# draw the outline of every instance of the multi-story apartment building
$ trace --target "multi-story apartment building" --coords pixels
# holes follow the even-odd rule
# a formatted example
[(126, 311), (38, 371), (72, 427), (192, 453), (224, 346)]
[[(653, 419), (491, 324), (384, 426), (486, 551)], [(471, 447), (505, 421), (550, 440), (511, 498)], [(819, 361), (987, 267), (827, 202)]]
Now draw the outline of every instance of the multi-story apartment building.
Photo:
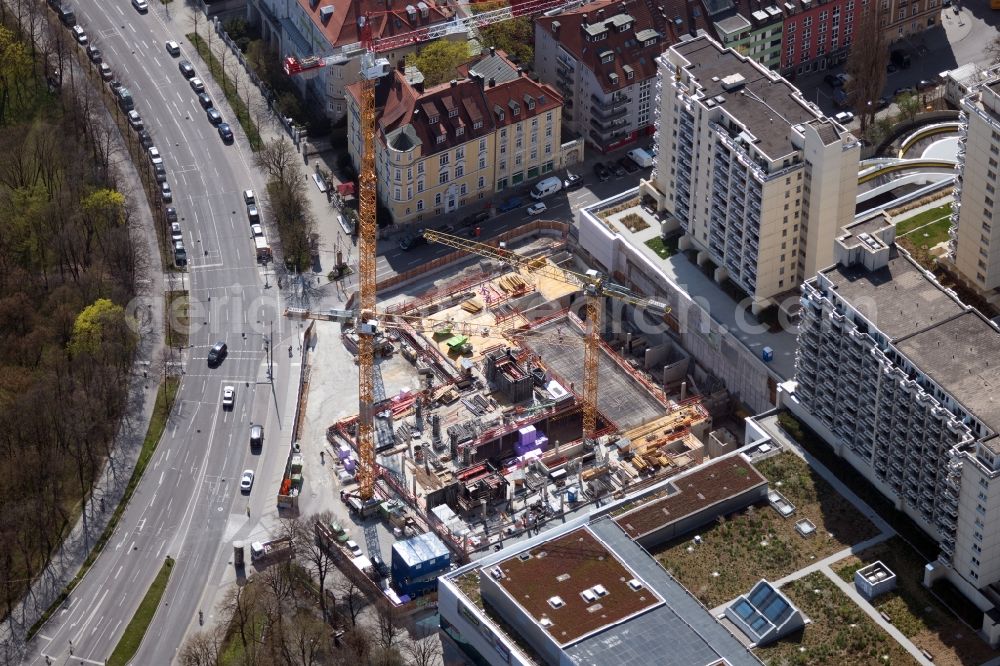
[(251, 0), (247, 5), (248, 21), (259, 26), (266, 40), (277, 48), (282, 57), (291, 56), (302, 59), (312, 56), (333, 56), (333, 60), (324, 67), (294, 78), (304, 95), (320, 103), (328, 116), (335, 121), (343, 118), (347, 109), (346, 86), (359, 80), (361, 48), (360, 50), (357, 18), (368, 14), (372, 17), (373, 38), (386, 40), (390, 46), (394, 37), (399, 43), (380, 54), (393, 64), (415, 51), (419, 43), (412, 39), (412, 34), (428, 27), (447, 25), (442, 38), (466, 40), (468, 33), (453, 21), (454, 10), (433, 0)]
[(758, 0), (742, 0), (738, 6), (728, 2), (722, 4), (728, 8), (724, 16), (712, 17), (717, 38), (723, 45), (747, 56), (772, 70), (778, 70), (781, 63), (781, 51), (784, 20), (784, 14), (776, 2), (762, 2)]
[(684, 233), (680, 247), (697, 249), (699, 265), (712, 261), (718, 282), (728, 278), (751, 298), (754, 313), (774, 303), (774, 297), (797, 287), (804, 279), (832, 261), (835, 233), (854, 217), (860, 144), (858, 139), (806, 101), (791, 84), (770, 70), (704, 36), (673, 46), (658, 59), (660, 74), (658, 85), (658, 156), (651, 180), (642, 182), (642, 192), (652, 197)]
[(790, 0), (784, 4), (785, 12), (781, 52), (780, 71), (784, 76), (792, 76), (825, 69), (846, 60), (863, 8), (867, 6), (867, 0), (835, 0), (823, 3), (812, 0)]
[(982, 292), (990, 291), (1000, 286), (1000, 219), (994, 219), (995, 206), (1000, 168), (1000, 79), (994, 79), (972, 89), (971, 93), (961, 100), (961, 138), (958, 153), (958, 176), (954, 192), (955, 202), (952, 215), (951, 241), (949, 245), (950, 255), (959, 273), (974, 288)]
[(942, 5), (941, 0), (879, 0), (880, 24), (884, 32), (887, 43), (892, 44), (906, 38), (913, 37), (932, 27), (937, 24)]
[[(888, 219), (881, 216), (852, 224), (837, 241), (837, 264), (821, 271), (802, 286), (802, 316), (799, 328), (795, 383), (784, 386), (782, 402), (829, 442), (837, 452), (940, 544), (940, 556), (925, 575), (925, 583), (944, 575), (986, 612), (1000, 600), (1000, 594), (991, 587), (1000, 582), (1000, 416), (995, 389), (1000, 383), (1000, 328), (965, 304), (893, 245), (895, 231)], [(983, 633), (995, 644), (1000, 635), (1000, 613), (984, 615)]]
[[(377, 128), (376, 145), (377, 193), (397, 224), (416, 223), (477, 203), (486, 208), (495, 194), (543, 176), (559, 168), (561, 142), (560, 123), (561, 99), (554, 89), (531, 80), (500, 51), (493, 51), (459, 69), (456, 80), (425, 90), (418, 72), (399, 63), (391, 75), (382, 79), (376, 87)], [(362, 146), (357, 84), (349, 85), (348, 148), (353, 164), (359, 166)]]
[(656, 71), (655, 59), (672, 40), (668, 36), (667, 22), (657, 14), (655, 21), (645, 2), (622, 3), (617, 0), (600, 0), (558, 14), (539, 17), (535, 22), (535, 70), (540, 80), (557, 88), (564, 98), (563, 121), (567, 128), (583, 137), (599, 151), (605, 152), (619, 148), (651, 133), (653, 129), (653, 100)]

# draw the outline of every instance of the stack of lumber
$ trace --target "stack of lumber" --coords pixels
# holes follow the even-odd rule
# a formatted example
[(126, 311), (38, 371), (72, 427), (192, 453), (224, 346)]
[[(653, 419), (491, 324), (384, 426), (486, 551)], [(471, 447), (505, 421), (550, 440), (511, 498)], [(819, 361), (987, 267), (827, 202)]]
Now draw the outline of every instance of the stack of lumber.
[(461, 306), (464, 311), (475, 314), (483, 310), (484, 305), (478, 296), (477, 296), (463, 302)]
[(506, 291), (510, 293), (515, 293), (526, 290), (527, 286), (524, 280), (519, 275), (513, 274), (507, 274), (499, 280), (499, 285)]

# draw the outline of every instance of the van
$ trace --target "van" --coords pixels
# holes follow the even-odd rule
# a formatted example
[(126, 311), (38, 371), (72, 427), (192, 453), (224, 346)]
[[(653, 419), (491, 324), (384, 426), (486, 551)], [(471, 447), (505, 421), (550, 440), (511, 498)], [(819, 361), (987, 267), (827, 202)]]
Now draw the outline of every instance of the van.
[(646, 168), (653, 166), (654, 160), (652, 156), (646, 151), (640, 148), (638, 148), (628, 151), (627, 156), (633, 160), (637, 164), (641, 167)]
[(538, 182), (531, 191), (532, 198), (538, 200), (557, 192), (562, 188), (562, 183), (560, 179), (556, 177), (550, 177)]
[(76, 25), (76, 19), (75, 14), (71, 8), (67, 7), (60, 7), (58, 11), (60, 21), (66, 26), (71, 28)]

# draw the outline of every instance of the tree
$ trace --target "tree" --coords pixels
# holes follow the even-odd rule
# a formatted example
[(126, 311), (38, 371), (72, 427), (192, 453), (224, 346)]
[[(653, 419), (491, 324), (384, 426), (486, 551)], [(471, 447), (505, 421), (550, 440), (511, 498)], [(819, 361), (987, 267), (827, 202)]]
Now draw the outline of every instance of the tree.
[(366, 600), (360, 588), (350, 578), (342, 577), (334, 587), (336, 591), (336, 595), (342, 610), (350, 619), (352, 627), (357, 627), (358, 623), (358, 618), (365, 605)]
[(254, 157), (257, 167), (267, 172), (270, 178), (288, 185), (293, 177), (292, 171), (297, 169), (297, 160), (292, 146), (285, 139), (278, 138), (267, 141)]
[(220, 605), (220, 610), (226, 619), (225, 625), (235, 628), (245, 652), (255, 640), (255, 619), (257, 615), (259, 600), (259, 594), (255, 583), (251, 582), (245, 585), (235, 584), (228, 589)]
[(456, 78), (458, 74), (456, 68), (461, 64), (468, 61), (470, 57), (468, 43), (464, 41), (450, 41), (442, 39), (435, 41), (420, 49), (415, 57), (414, 62), (424, 77), (424, 85), (428, 88)]
[(885, 86), (888, 60), (889, 55), (883, 28), (880, 21), (876, 3), (870, 1), (856, 25), (852, 46), (845, 68), (851, 79), (847, 86), (850, 102), (860, 119), (860, 130), (863, 135), (868, 125), (874, 118), (877, 111), (877, 101), (880, 97)]
[(533, 59), (534, 31), (533, 23), (530, 17), (524, 16), (490, 25), (481, 29), (481, 40), (484, 47), (493, 47), (504, 51), (512, 61), (528, 69), (532, 69), (534, 65)]
[(403, 645), (402, 652), (407, 658), (407, 664), (410, 666), (436, 666), (440, 663), (442, 656), (442, 651), (440, 639), (435, 635), (431, 635), (420, 639), (409, 640)]
[(378, 613), (378, 632), (377, 637), (380, 647), (387, 651), (392, 650), (395, 646), (400, 632), (402, 628), (403, 618), (398, 608), (387, 603), (377, 605)]
[(86, 354), (97, 356), (106, 342), (106, 337), (109, 332), (109, 328), (124, 322), (124, 309), (107, 299), (99, 299), (83, 310), (77, 318), (69, 346), (71, 353), (75, 356)]
[(324, 511), (307, 517), (295, 518), (283, 521), (282, 531), (284, 536), (290, 537), (295, 545), (296, 557), (305, 564), (307, 571), (318, 581), (320, 607), (325, 619), (327, 616), (326, 581), (329, 573), (334, 566), (334, 561), (326, 549), (317, 538), (316, 531), (316, 524), (328, 525), (335, 520), (331, 511)]
[(908, 121), (913, 121), (915, 117), (921, 108), (920, 100), (915, 95), (907, 93), (902, 95), (896, 99), (896, 103), (900, 111), (900, 115)]
[(217, 666), (220, 662), (225, 636), (225, 627), (217, 624), (214, 628), (194, 633), (183, 645), (178, 658), (181, 666)]

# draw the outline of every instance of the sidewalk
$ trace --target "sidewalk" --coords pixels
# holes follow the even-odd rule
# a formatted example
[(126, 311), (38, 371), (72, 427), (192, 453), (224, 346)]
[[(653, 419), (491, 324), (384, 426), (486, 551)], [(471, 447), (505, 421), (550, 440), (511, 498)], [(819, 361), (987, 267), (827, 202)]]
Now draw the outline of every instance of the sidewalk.
[[(129, 391), (128, 404), (108, 460), (96, 482), (77, 522), (54, 554), (50, 563), (38, 576), (23, 599), (0, 627), (0, 662), (17, 663), (24, 652), (26, 632), (42, 615), (79, 571), (95, 543), (110, 522), (115, 508), (121, 500), (141, 450), (154, 408), (158, 389), (158, 375), (148, 376), (163, 346), (164, 322), (164, 278), (152, 212), (140, 188), (127, 194), (138, 218), (141, 236), (138, 242), (147, 245), (143, 249), (153, 259), (149, 275), (139, 279), (136, 298), (126, 306), (129, 314), (137, 318), (139, 341)], [(141, 180), (118, 135), (118, 159), (113, 168), (118, 179), (118, 188), (124, 188)], [(70, 57), (67, 61), (78, 72), (79, 80), (87, 81), (86, 72), (79, 72), (81, 64)], [(103, 107), (99, 112), (108, 113)]]

